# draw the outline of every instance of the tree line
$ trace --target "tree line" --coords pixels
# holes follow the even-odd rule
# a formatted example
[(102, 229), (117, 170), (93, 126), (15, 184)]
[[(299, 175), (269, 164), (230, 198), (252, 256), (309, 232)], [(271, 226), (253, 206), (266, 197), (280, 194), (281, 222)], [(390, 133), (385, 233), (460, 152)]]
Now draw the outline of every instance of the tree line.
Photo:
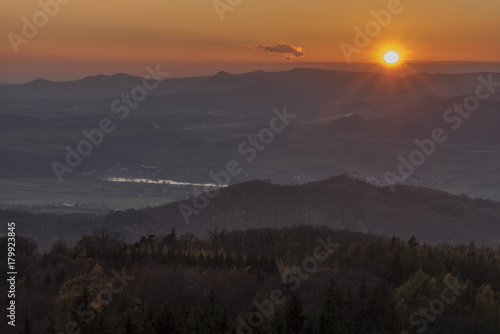
[[(40, 252), (33, 239), (18, 236), (17, 247), (18, 292), (17, 297), (19, 320), (16, 330), (20, 333), (54, 334), (67, 333), (118, 333), (131, 334), (154, 333), (316, 333), (420, 333), (424, 330), (442, 333), (500, 333), (500, 250), (473, 244), (453, 247), (422, 244), (416, 239), (383, 238), (356, 232), (335, 231), (325, 227), (298, 226), (294, 228), (274, 229), (270, 228), (233, 231), (210, 229), (201, 238), (189, 233), (179, 234), (174, 227), (164, 235), (147, 234), (132, 243), (124, 242), (122, 235), (101, 229), (81, 238), (73, 248), (57, 239), (48, 251)], [(288, 274), (296, 272), (303, 260), (314, 255), (318, 239), (328, 236), (340, 245), (331, 255), (308, 275), (302, 278), (299, 286), (286, 279)], [(6, 238), (0, 238), (0, 262), (6, 263)], [(6, 276), (2, 273), (1, 293), (7, 292)], [(130, 277), (120, 289), (117, 284), (120, 277)], [(273, 294), (279, 297), (273, 305), (266, 302)], [(2, 331), (8, 330), (4, 321)]]

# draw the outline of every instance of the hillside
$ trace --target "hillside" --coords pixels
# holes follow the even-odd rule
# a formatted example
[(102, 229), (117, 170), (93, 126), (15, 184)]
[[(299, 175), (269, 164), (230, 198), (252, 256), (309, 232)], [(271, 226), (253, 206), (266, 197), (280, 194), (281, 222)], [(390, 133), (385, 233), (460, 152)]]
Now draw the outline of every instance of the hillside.
[(481, 244), (497, 247), (500, 237), (500, 204), (491, 201), (452, 195), (441, 191), (398, 185), (394, 193), (387, 187), (377, 187), (347, 176), (338, 176), (328, 180), (293, 186), (276, 185), (262, 181), (246, 182), (225, 188), (197, 214), (190, 215), (187, 225), (179, 209), (180, 205), (190, 206), (194, 210), (193, 199), (168, 204), (164, 206), (136, 210), (116, 211), (100, 216), (87, 214), (55, 215), (0, 211), (0, 220), (17, 220), (19, 233), (35, 238), (42, 248), (48, 248), (56, 236), (66, 236), (65, 240), (72, 244), (86, 234), (90, 234), (100, 228), (123, 234), (126, 240), (134, 240), (145, 234), (166, 235), (173, 226), (181, 233), (193, 233), (200, 235), (209, 229), (217, 228), (231, 230), (266, 227), (279, 228), (287, 226), (310, 225), (370, 233), (389, 237), (396, 236), (406, 239), (414, 235), (420, 240), (432, 244), (467, 244), (472, 241)]
[[(190, 223), (186, 226), (179, 212), (179, 203), (174, 203), (158, 208), (143, 210), (157, 220), (167, 221), (181, 230), (190, 230), (195, 232), (215, 227), (231, 229), (243, 229), (253, 227), (271, 227), (278, 228), (303, 224), (350, 230), (381, 235), (408, 238), (414, 235), (421, 240), (436, 244), (448, 243), (455, 244), (474, 241), (495, 246), (500, 240), (500, 205), (491, 201), (452, 195), (444, 192), (421, 188), (405, 186), (398, 186), (394, 193), (387, 187), (379, 187), (345, 176), (339, 176), (327, 180), (296, 186), (281, 186), (259, 181), (247, 182), (221, 190), (219, 196), (210, 201), (209, 205), (197, 215), (190, 215)], [(193, 200), (187, 200), (182, 203), (194, 208)]]

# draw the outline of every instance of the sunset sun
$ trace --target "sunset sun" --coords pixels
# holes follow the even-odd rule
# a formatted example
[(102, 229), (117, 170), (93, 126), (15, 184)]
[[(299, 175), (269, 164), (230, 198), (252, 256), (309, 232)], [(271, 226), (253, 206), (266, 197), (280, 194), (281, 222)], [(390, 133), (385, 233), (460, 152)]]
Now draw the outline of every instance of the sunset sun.
[(384, 57), (384, 61), (388, 64), (396, 64), (399, 62), (400, 58), (399, 54), (397, 52), (393, 51), (389, 51), (385, 53)]

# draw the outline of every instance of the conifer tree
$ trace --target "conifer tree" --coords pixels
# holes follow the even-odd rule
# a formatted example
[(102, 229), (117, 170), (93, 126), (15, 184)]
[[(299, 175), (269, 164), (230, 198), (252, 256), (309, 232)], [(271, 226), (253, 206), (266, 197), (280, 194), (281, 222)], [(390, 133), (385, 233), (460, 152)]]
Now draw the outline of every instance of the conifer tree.
[(286, 309), (285, 316), (286, 329), (286, 333), (291, 334), (299, 334), (303, 326), (305, 321), (305, 317), (303, 313), (303, 306), (298, 296), (294, 294), (290, 299)]

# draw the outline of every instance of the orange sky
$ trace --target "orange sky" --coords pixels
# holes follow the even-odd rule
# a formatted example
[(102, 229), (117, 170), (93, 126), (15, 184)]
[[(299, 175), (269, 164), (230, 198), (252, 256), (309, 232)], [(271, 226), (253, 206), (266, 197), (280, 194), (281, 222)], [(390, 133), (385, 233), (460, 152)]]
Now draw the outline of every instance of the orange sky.
[[(224, 14), (224, 21), (220, 20), (211, 0), (65, 0), (68, 4), (60, 5), (59, 12), (48, 20), (48, 24), (40, 28), (35, 37), (26, 39), (28, 44), (20, 44), (16, 54), (8, 37), (9, 32), (22, 36), (22, 16), (32, 21), (35, 14), (41, 10), (39, 2), (49, 3), (57, 0), (1, 0), (0, 5), (0, 19), (3, 36), (0, 45), (0, 81), (15, 82), (26, 81), (40, 77), (56, 80), (73, 79), (100, 73), (110, 74), (124, 72), (141, 75), (146, 65), (161, 63), (164, 68), (181, 68), (189, 72), (190, 64), (196, 63), (192, 71), (202, 73), (204, 69), (223, 70), (224, 63), (241, 64), (254, 63), (284, 63), (283, 56), (254, 49), (254, 45), (273, 46), (285, 42), (303, 49), (305, 57), (290, 59), (292, 63), (311, 62), (346, 62), (338, 45), (342, 42), (353, 44), (355, 26), (364, 29), (366, 23), (374, 19), (369, 12), (387, 9), (390, 0), (367, 0), (345, 1), (319, 0), (241, 0), (241, 4)], [(389, 25), (371, 39), (370, 45), (351, 57), (353, 62), (371, 62), (379, 60), (381, 51), (390, 48), (398, 49), (406, 59), (431, 61), (440, 60), (500, 61), (500, 0), (401, 0), (402, 12), (392, 17)], [(238, 3), (239, 0), (219, 0), (224, 3)]]

